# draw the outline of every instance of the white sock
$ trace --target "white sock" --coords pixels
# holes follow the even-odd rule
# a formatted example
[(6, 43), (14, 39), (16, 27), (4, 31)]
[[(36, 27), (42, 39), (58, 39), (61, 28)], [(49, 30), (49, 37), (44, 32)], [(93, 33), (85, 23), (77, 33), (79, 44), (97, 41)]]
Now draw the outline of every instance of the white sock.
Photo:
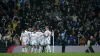
[(31, 54), (33, 51), (33, 46), (31, 49)]
[(24, 48), (22, 46), (22, 52), (25, 52)]
[(51, 52), (51, 50), (50, 45), (47, 45), (47, 52)]
[(27, 52), (27, 48), (25, 46), (25, 52)]
[(48, 46), (46, 46), (45, 50), (48, 54)]
[(31, 46), (28, 46), (27, 50), (28, 48), (28, 52), (31, 52)]
[(42, 51), (42, 46), (39, 46), (39, 53), (43, 52)]
[(38, 48), (34, 48), (36, 54), (37, 49)]

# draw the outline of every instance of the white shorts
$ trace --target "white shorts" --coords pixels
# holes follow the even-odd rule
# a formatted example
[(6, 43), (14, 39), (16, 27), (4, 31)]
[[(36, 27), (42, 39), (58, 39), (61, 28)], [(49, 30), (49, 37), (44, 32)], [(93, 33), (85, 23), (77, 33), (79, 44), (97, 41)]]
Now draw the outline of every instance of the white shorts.
[(26, 40), (22, 40), (22, 44), (25, 45), (29, 44), (28, 43), (28, 41)]
[(45, 38), (44, 43), (45, 41), (45, 45), (49, 45), (50, 43), (50, 39), (49, 38)]
[(41, 38), (40, 45), (45, 45), (45, 41), (46, 40), (42, 39)]
[(35, 40), (34, 40), (29, 43), (32, 45), (37, 45), (37, 41)]
[(50, 40), (47, 38), (45, 38), (41, 40), (40, 45), (49, 45), (50, 44)]

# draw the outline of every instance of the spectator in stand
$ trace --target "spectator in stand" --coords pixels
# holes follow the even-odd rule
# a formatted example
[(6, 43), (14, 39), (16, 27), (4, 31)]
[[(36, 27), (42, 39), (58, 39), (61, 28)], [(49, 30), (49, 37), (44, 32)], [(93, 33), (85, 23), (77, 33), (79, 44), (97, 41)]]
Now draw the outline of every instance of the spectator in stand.
[(68, 45), (77, 45), (77, 41), (78, 41), (76, 37), (77, 36), (75, 36), (71, 34), (70, 35), (68, 38)]
[(79, 43), (80, 47), (81, 45), (85, 46), (86, 44), (86, 39), (83, 35), (81, 39), (80, 37)]
[[(98, 4), (95, 3), (95, 0), (51, 0), (53, 1), (49, 0), (36, 0), (35, 2), (35, 0), (31, 2), (31, 0), (17, 0), (19, 1), (11, 0), (0, 0), (0, 19), (1, 35), (4, 36), (8, 33), (7, 32), (11, 31), (11, 32), (15, 31), (16, 32), (12, 33), (12, 39), (17, 33), (20, 36), (21, 31), (23, 30), (20, 30), (28, 26), (36, 26), (42, 29), (45, 25), (49, 25), (50, 29), (52, 30), (56, 29), (57, 31), (55, 31), (55, 40), (58, 40), (54, 42), (56, 43), (59, 45), (59, 43), (62, 43), (62, 41), (60, 41), (60, 39), (66, 40), (65, 39), (68, 38), (66, 41), (69, 45), (77, 45), (81, 44), (83, 45), (88, 44), (86, 43), (90, 41), (94, 42), (89, 44), (94, 45), (98, 43), (100, 46), (100, 21), (99, 23), (100, 19), (100, 11), (97, 9), (99, 9)], [(67, 35), (71, 35), (70, 36), (63, 39), (63, 32), (61, 35), (62, 29), (62, 28), (67, 30)], [(92, 36), (93, 36), (93, 39), (88, 38), (88, 37)], [(70, 33), (74, 32), (74, 35)], [(16, 4), (19, 2), (21, 4)], [(2, 36), (1, 40), (1, 42), (3, 38)], [(14, 28), (13, 29), (13, 30), (10, 29)], [(60, 32), (57, 32), (58, 30)], [(60, 42), (58, 43), (57, 43), (58, 41)], [(78, 42), (79, 40), (79, 44)]]

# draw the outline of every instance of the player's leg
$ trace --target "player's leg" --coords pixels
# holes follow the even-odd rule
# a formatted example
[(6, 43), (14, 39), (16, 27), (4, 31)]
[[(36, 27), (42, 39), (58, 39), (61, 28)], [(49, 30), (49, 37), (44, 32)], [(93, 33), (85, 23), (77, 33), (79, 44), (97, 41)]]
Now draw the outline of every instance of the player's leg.
[(35, 44), (34, 49), (34, 53), (38, 52), (37, 51), (37, 46)]
[(26, 48), (26, 41), (24, 40), (22, 40), (22, 52), (25, 52), (26, 51), (25, 46)]
[(32, 45), (31, 48), (31, 53), (33, 53), (34, 47), (34, 45)]
[(35, 41), (33, 40), (31, 44), (32, 45), (31, 50), (31, 54), (32, 52), (36, 53), (37, 49), (37, 46)]
[(26, 39), (25, 46), (25, 52), (28, 52), (29, 48), (28, 49), (29, 45), (29, 41), (30, 40)]
[(24, 52), (24, 48), (23, 41), (21, 41), (22, 48), (22, 52)]
[(27, 40), (26, 45), (26, 52), (30, 52), (30, 48), (31, 50), (30, 45), (30, 44), (29, 40)]
[(22, 45), (22, 50), (23, 54), (25, 51), (25, 47), (26, 46)]
[(24, 48), (26, 53), (28, 51), (27, 47), (27, 43), (25, 43), (25, 47)]
[(36, 53), (36, 47), (37, 46), (33, 45), (31, 47), (31, 53), (34, 53), (32, 52)]
[(38, 45), (38, 49), (39, 53), (43, 52), (40, 50), (42, 50), (42, 46), (41, 41), (42, 43), (41, 39), (39, 39), (37, 45)]
[(38, 45), (36, 40), (35, 42), (34, 51), (36, 53), (38, 49)]
[(22, 46), (22, 52), (27, 52), (27, 46), (28, 45), (24, 44)]
[(36, 43), (36, 48), (39, 53), (40, 43), (39, 38)]
[(39, 53), (42, 53), (42, 48), (43, 50), (42, 46), (43, 47), (40, 43), (39, 48)]
[(27, 52), (30, 52), (30, 40), (31, 39), (27, 38)]
[(46, 51), (49, 52), (51, 52), (50, 42), (51, 41), (47, 39), (46, 47)]
[(43, 52), (47, 52), (47, 43), (48, 45), (47, 41), (47, 37), (46, 39), (45, 37), (43, 42), (44, 42), (43, 48)]
[(49, 44), (45, 47), (47, 48), (47, 52), (51, 52), (51, 48)]
[(43, 38), (40, 43), (41, 46), (40, 47), (42, 53), (44, 53), (46, 50), (46, 43), (47, 43), (45, 38)]
[(34, 41), (31, 41), (31, 53), (33, 53), (34, 47)]
[(38, 48), (38, 52), (41, 53), (41, 47), (39, 43)]
[(31, 50), (31, 42), (32, 41), (28, 40), (27, 45), (27, 50), (30, 54)]

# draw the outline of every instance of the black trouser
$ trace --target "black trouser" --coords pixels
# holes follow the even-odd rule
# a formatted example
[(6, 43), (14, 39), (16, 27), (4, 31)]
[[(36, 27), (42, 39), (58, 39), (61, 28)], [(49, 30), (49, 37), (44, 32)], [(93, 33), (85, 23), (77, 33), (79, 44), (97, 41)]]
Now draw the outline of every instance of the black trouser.
[(65, 41), (62, 41), (62, 53), (65, 53)]
[(89, 53), (95, 53), (95, 52), (92, 47), (93, 46), (89, 46), (87, 50), (84, 52)]

